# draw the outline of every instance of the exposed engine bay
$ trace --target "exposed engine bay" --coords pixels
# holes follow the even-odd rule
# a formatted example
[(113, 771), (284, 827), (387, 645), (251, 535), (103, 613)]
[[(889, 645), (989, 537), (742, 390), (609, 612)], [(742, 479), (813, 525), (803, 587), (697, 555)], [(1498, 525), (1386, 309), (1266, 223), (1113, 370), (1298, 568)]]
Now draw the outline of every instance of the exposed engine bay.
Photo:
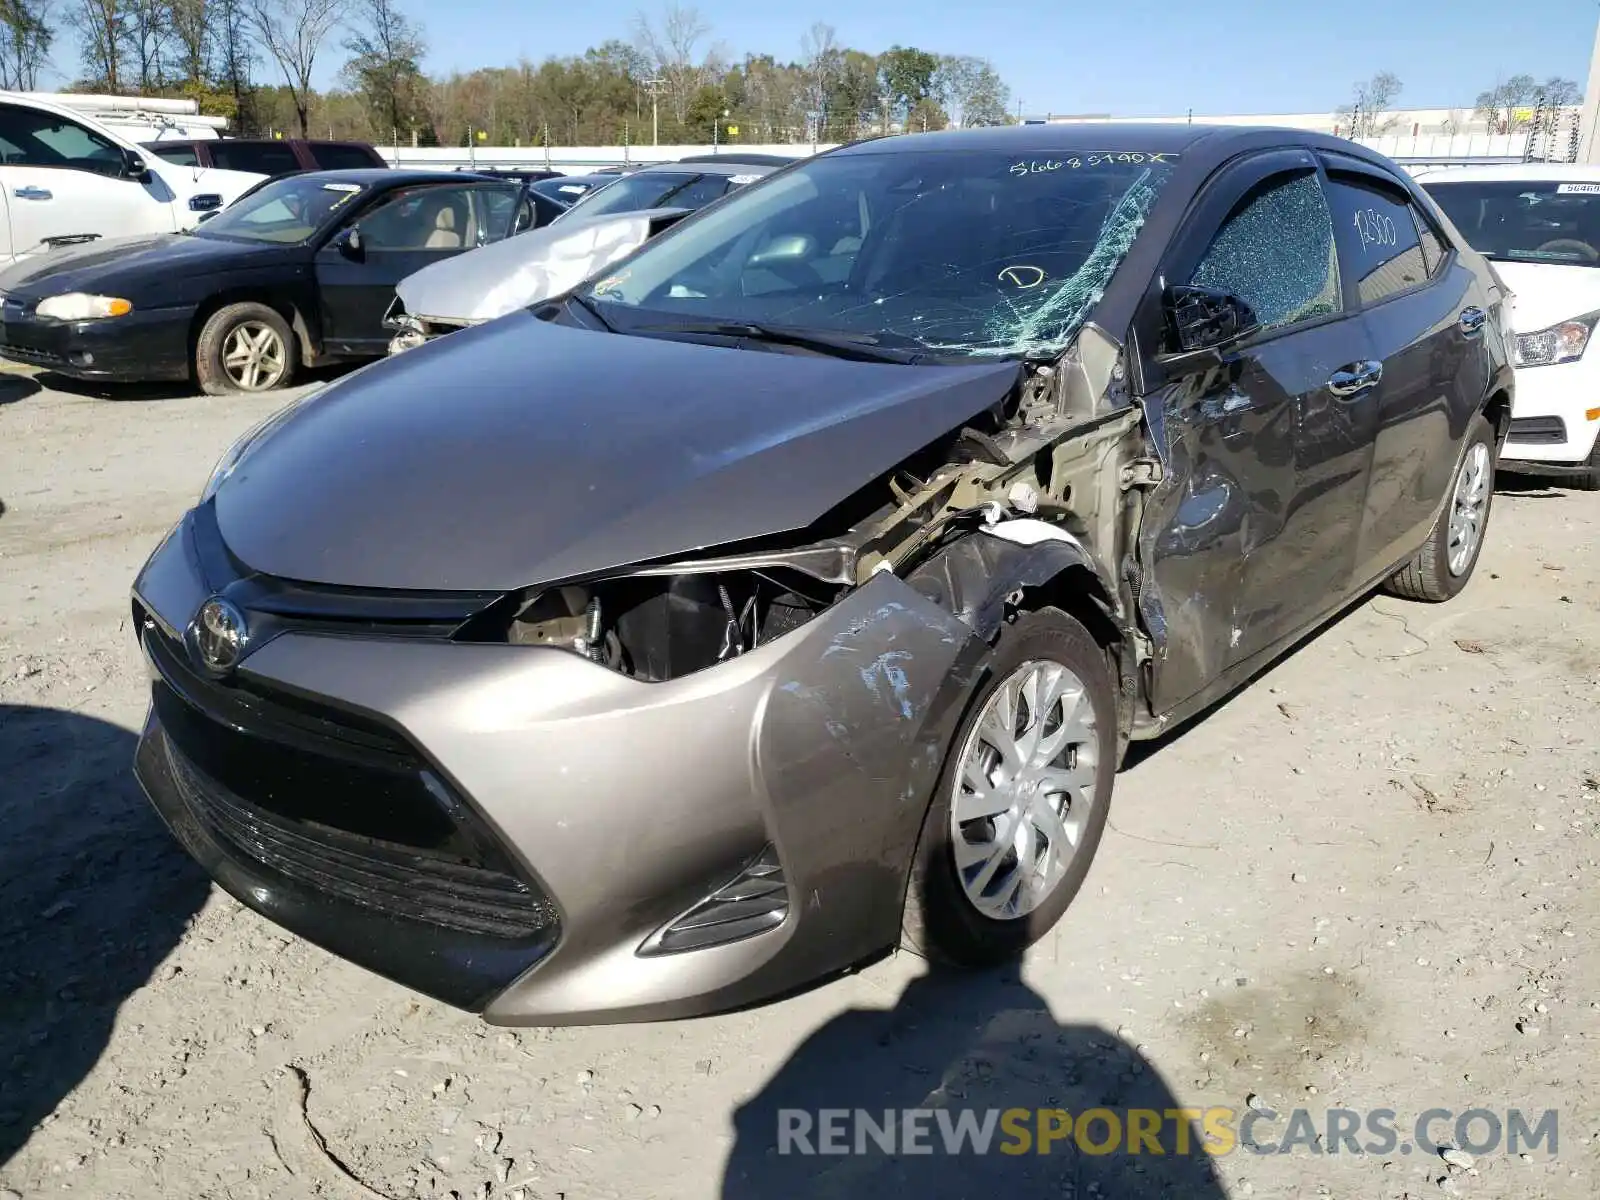
[(1133, 547), (1142, 490), (1160, 480), (1159, 464), (1147, 448), (1141, 411), (1128, 400), (1122, 350), (1091, 324), (1057, 365), (1021, 364), (1016, 385), (1003, 401), (863, 488), (812, 527), (781, 543), (726, 548), (712, 557), (640, 565), (600, 579), (529, 591), (472, 635), (520, 644), (559, 646), (642, 681), (666, 681), (724, 662), (798, 628), (879, 572), (928, 573), (943, 553), (964, 539), (987, 535), (1026, 545), (1055, 540), (1075, 547), (1099, 581), (1100, 600), (1122, 628), (1131, 624), (1132, 599), (1115, 583)]

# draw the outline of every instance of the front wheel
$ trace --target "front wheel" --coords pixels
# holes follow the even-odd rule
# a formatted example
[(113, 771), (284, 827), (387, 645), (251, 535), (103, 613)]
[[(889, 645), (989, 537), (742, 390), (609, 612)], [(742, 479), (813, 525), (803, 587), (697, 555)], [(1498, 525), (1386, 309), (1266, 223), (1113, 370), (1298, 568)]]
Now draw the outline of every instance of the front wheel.
[(1408, 599), (1436, 603), (1450, 600), (1463, 589), (1473, 573), (1483, 545), (1492, 505), (1496, 459), (1495, 432), (1486, 417), (1479, 413), (1474, 419), (1446, 501), (1428, 538), (1411, 562), (1390, 578), (1384, 586), (1390, 593)]
[(904, 913), (903, 944), (930, 959), (959, 966), (986, 966), (1015, 957), (1055, 926), (1082, 885), (1106, 824), (1117, 759), (1117, 711), (1108, 655), (1080, 623), (1056, 608), (1026, 615), (1002, 631), (988, 674), (955, 738), (921, 832)]
[(1573, 490), (1586, 491), (1600, 491), (1600, 438), (1597, 439), (1586, 462), (1586, 470), (1570, 479), (1569, 485)]
[(295, 339), (288, 323), (275, 309), (255, 301), (225, 305), (207, 319), (195, 343), (195, 373), (202, 391), (214, 395), (242, 392), (262, 392), (287, 385), (293, 379)]

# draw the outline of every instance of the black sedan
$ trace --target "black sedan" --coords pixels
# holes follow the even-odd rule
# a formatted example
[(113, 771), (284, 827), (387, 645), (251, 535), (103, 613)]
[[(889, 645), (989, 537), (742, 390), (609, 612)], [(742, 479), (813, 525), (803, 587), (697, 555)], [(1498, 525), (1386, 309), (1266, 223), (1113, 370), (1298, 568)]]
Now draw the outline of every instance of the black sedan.
[(114, 381), (195, 379), (209, 393), (265, 390), (286, 385), (301, 365), (384, 354), (389, 336), (380, 323), (398, 282), (426, 266), (529, 228), (536, 219), (523, 182), (440, 172), (385, 170), (307, 172), (264, 183), (190, 233), (106, 239), (29, 258), (0, 273), (0, 356), (78, 378)]

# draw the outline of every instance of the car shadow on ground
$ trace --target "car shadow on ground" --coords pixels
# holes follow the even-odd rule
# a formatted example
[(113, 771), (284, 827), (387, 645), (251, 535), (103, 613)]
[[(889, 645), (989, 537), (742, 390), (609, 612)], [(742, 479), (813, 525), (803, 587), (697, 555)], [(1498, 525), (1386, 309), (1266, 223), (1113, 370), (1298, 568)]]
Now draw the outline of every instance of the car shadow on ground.
[(0, 370), (0, 406), (17, 402), (26, 399), (42, 390), (41, 385), (34, 376)]
[[(1166, 1118), (1180, 1102), (1137, 1049), (1100, 1027), (1058, 1024), (1043, 998), (1010, 970), (958, 976), (929, 975), (913, 980), (890, 1011), (852, 1009), (813, 1033), (758, 1094), (734, 1114), (735, 1142), (723, 1177), (721, 1200), (821, 1197), (843, 1198), (1028, 1196), (1182, 1197), (1186, 1200), (1225, 1200), (1225, 1191), (1195, 1127), (1185, 1118)], [(1115, 1115), (1122, 1138), (1115, 1144), (1105, 1112), (1086, 1123), (1081, 1147), (1074, 1132), (1052, 1139), (1049, 1153), (1039, 1152), (1041, 1109), (1062, 1110), (1074, 1116), (1099, 1108)], [(906, 1110), (933, 1110), (913, 1122), (926, 1129), (920, 1152), (897, 1140), (891, 1153), (880, 1140), (886, 1111), (904, 1123)], [(1129, 1110), (1154, 1112), (1164, 1153), (1127, 1154)], [(979, 1129), (995, 1114), (988, 1152), (977, 1153), (969, 1140), (955, 1153), (948, 1152), (944, 1129), (960, 1130), (963, 1119)], [(825, 1132), (833, 1134), (850, 1153), (829, 1153)], [(824, 1126), (823, 1110), (852, 1110)], [(857, 1125), (854, 1110), (861, 1110), (871, 1121)]]
[(0, 1064), (0, 1165), (7, 1161), (95, 1065), (108, 1042), (119, 1008), (173, 949), (209, 892), (209, 879), (177, 847), (131, 777), (135, 735), (98, 719), (54, 709), (0, 703), (0, 829)]
[[(189, 381), (122, 383), (77, 379), (44, 371), (36, 377), (38, 385), (62, 393), (101, 400), (127, 402), (160, 401), (195, 398), (198, 393), (197, 385)], [(332, 381), (364, 364), (360, 362), (335, 364), (297, 372), (290, 388)], [(267, 395), (271, 393), (244, 393), (240, 395)], [(285, 404), (293, 397), (285, 395)], [(217, 399), (226, 400), (226, 395)]]
[(1502, 469), (1496, 472), (1495, 491), (1502, 494), (1514, 495), (1521, 499), (1551, 499), (1560, 498), (1574, 490), (1570, 486), (1570, 480), (1566, 487), (1559, 477), (1533, 475), (1518, 473), (1509, 473)]

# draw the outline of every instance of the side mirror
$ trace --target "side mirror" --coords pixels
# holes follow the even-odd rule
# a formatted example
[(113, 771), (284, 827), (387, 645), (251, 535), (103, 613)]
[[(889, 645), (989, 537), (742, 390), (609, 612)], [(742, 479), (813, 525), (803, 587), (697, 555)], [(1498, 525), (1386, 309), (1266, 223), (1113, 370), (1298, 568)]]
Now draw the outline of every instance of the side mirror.
[(152, 174), (146, 162), (140, 155), (128, 151), (124, 153), (123, 170), (124, 177), (143, 183), (151, 182)]
[(338, 234), (334, 241), (334, 245), (340, 254), (353, 261), (364, 261), (364, 245), (358, 228), (353, 226)]
[(1178, 353), (1183, 355), (1218, 350), (1247, 336), (1260, 328), (1259, 320), (1251, 307), (1240, 296), (1220, 290), (1190, 285), (1177, 285), (1166, 288), (1164, 307)]
[(203, 213), (207, 216), (213, 215), (223, 207), (223, 198), (221, 194), (215, 193), (200, 193), (190, 197), (188, 201), (189, 210)]

